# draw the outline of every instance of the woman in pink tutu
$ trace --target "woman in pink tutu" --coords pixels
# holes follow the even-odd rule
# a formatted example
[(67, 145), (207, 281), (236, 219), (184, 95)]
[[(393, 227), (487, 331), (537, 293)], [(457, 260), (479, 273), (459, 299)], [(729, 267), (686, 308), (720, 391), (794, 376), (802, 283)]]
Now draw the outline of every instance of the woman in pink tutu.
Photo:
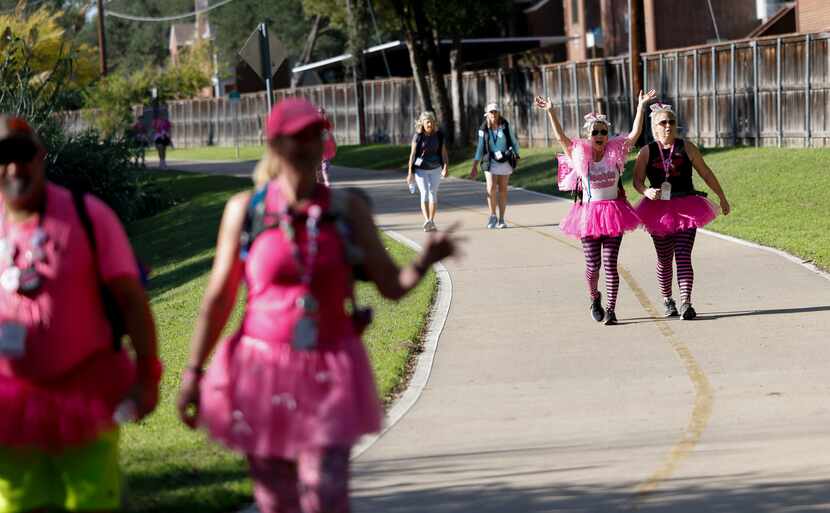
[[(329, 172), (331, 161), (335, 156), (337, 151), (337, 147), (332, 126), (324, 131), (324, 149), (322, 158), (316, 174), (317, 183), (321, 183), (329, 187), (330, 185), (330, 181)], [(327, 116), (324, 108), (320, 107), (318, 111), (323, 118), (330, 123)]]
[[(621, 179), (627, 155), (640, 135), (646, 104), (655, 97), (655, 90), (645, 94), (640, 90), (637, 112), (631, 134), (608, 138), (611, 124), (604, 114), (589, 113), (585, 117), (584, 127), (591, 139), (569, 139), (557, 119), (551, 98), (537, 97), (535, 101), (537, 107), (547, 112), (556, 138), (566, 153), (558, 155), (559, 169), (559, 189), (578, 191), (574, 205), (560, 224), (560, 229), (565, 233), (580, 240), (583, 247), (586, 264), (586, 277), (591, 299), (590, 310), (593, 320), (609, 325), (617, 324), (615, 309), (619, 285), (619, 275), (617, 269), (619, 250), (624, 232), (636, 229), (640, 224), (639, 219), (626, 198)], [(607, 308), (603, 308), (598, 286), (600, 266), (605, 265), (607, 302)]]
[[(359, 335), (368, 322), (366, 311), (354, 306), (353, 270), (360, 268), (386, 298), (399, 299), (418, 284), (431, 265), (455, 252), (452, 230), (429, 235), (425, 249), (415, 262), (400, 270), (384, 249), (366, 201), (357, 193), (331, 189), (315, 182), (315, 172), (324, 152), (323, 132), (330, 126), (310, 102), (292, 97), (276, 104), (267, 121), (268, 150), (264, 164), (256, 168), (257, 191), (235, 195), (228, 203), (220, 227), (216, 257), (200, 315), (195, 327), (189, 364), (183, 376), (178, 407), (183, 421), (192, 427), (200, 424), (217, 440), (248, 457), (257, 505), (262, 513), (348, 513), (348, 476), (350, 448), (362, 435), (380, 430), (382, 413), (369, 361)], [(239, 286), (244, 279), (247, 295), (245, 313), (238, 331), (221, 345), (206, 372), (202, 370), (232, 311)]]
[[(697, 229), (711, 222), (717, 216), (717, 207), (708, 200), (705, 193), (695, 190), (692, 179), (692, 167), (719, 198), (720, 208), (724, 215), (729, 215), (730, 206), (716, 177), (704, 161), (699, 150), (693, 143), (677, 138), (677, 125), (676, 116), (670, 105), (658, 103), (651, 107), (652, 131), (656, 140), (641, 149), (636, 162), (633, 183), (638, 192), (645, 196), (637, 206), (636, 211), (653, 240), (657, 255), (657, 273), (658, 283), (662, 294), (666, 317), (678, 316), (678, 310), (672, 295), (673, 259), (677, 265), (677, 278), (681, 296), (680, 317), (685, 320), (695, 319), (696, 313), (691, 303), (694, 274), (691, 261), (691, 257)], [(645, 177), (649, 180), (650, 187), (645, 186)]]

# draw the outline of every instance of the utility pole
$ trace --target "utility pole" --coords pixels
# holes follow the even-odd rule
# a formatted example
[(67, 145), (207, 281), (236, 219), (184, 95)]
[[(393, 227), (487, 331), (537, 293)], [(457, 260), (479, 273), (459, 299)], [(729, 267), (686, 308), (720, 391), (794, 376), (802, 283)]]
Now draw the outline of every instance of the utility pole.
[(642, 88), (639, 63), (640, 59), (638, 32), (640, 13), (638, 0), (628, 0), (629, 20), (629, 75), (631, 79), (630, 106), (633, 118), (638, 100), (638, 96), (639, 92)]
[(106, 76), (108, 72), (106, 54), (106, 43), (104, 23), (104, 17), (105, 17), (103, 0), (97, 0), (98, 20), (97, 19), (99, 51), (99, 60), (100, 72), (102, 76)]
[(273, 72), (271, 64), (270, 48), (268, 32), (268, 25), (269, 19), (266, 19), (259, 27), (261, 65), (265, 79), (268, 112), (271, 111), (273, 104), (273, 82), (272, 84)]

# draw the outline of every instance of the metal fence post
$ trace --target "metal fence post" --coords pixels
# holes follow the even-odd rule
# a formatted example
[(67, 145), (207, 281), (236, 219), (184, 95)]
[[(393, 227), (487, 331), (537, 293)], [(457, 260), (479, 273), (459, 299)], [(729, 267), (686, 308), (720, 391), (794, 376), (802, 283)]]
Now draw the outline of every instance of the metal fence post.
[(659, 56), (658, 67), (658, 80), (659, 86), (658, 95), (663, 96), (665, 91), (663, 90), (665, 78), (664, 61), (664, 54), (660, 52)]
[(776, 97), (777, 101), (776, 109), (777, 113), (777, 141), (778, 147), (781, 147), (783, 142), (783, 131), (782, 108), (782, 55), (782, 41), (779, 36), (776, 43), (776, 65), (777, 87)]
[(718, 101), (717, 78), (717, 52), (714, 46), (711, 49), (711, 82), (713, 101), (713, 107), (712, 112), (714, 136), (714, 145), (717, 146), (719, 138)]
[(594, 84), (592, 66), (592, 62), (588, 60), (587, 64), (587, 68), (589, 89), (589, 94), (591, 105), (589, 111), (594, 112), (596, 108), (595, 96), (594, 91)]
[(699, 74), (698, 70), (699, 64), (699, 57), (698, 50), (695, 48), (693, 58), (694, 74), (694, 111), (696, 135), (696, 141), (699, 145), (701, 137), (700, 121), (699, 110), (699, 98), (700, 94), (699, 85)]
[[(547, 68), (542, 68), (543, 94), (547, 100), (549, 97), (549, 89)], [(545, 140), (545, 145), (550, 147), (550, 128), (548, 120), (545, 118), (548, 116), (543, 116), (544, 120)]]
[(758, 42), (754, 40), (752, 42), (753, 64), (754, 109), (755, 139), (755, 145), (756, 147), (760, 146), (761, 131), (760, 124), (759, 101), (759, 71)]
[(805, 117), (805, 147), (811, 146), (811, 78), (811, 35), (807, 34), (805, 37)]
[(680, 95), (679, 82), (679, 73), (680, 57), (679, 52), (675, 52), (674, 81), (674, 106), (676, 114), (679, 118), (681, 115)]
[(560, 114), (559, 118), (561, 123), (565, 123), (564, 114), (564, 93), (563, 88), (562, 67), (560, 64), (557, 68), (559, 95), (559, 100)]
[(579, 120), (579, 105), (580, 99), (577, 81), (577, 66), (574, 62), (571, 69), (572, 85), (575, 101), (574, 115), (575, 127), (578, 132), (580, 127)]
[(733, 146), (737, 145), (737, 124), (736, 101), (736, 46), (733, 42), (730, 46), (730, 74), (731, 78), (730, 91), (730, 109), (731, 113), (730, 120), (732, 135), (732, 144)]

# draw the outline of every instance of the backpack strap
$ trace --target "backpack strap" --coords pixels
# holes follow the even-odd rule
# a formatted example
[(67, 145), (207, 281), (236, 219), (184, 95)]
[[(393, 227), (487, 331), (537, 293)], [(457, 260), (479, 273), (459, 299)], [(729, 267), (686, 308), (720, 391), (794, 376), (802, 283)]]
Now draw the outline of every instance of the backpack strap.
[(256, 190), (251, 195), (240, 235), (240, 259), (244, 261), (247, 259), (252, 244), (255, 238), (265, 230), (265, 201), (268, 190), (268, 182)]
[(122, 348), (122, 338), (126, 332), (125, 322), (122, 313), (114, 296), (104, 283), (101, 275), (97, 250), (97, 244), (94, 232), (94, 227), (86, 206), (85, 198), (86, 193), (73, 189), (72, 194), (74, 205), (90, 245), (93, 263), (98, 283), (100, 295), (105, 314), (111, 326), (113, 339), (113, 349), (119, 352)]

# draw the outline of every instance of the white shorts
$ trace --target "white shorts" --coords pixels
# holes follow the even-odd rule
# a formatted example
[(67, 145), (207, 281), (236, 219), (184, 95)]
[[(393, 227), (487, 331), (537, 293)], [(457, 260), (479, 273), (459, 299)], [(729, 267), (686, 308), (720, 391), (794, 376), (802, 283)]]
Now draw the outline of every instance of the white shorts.
[(510, 175), (513, 173), (513, 169), (508, 162), (496, 162), (495, 160), (491, 160), (490, 164), (490, 168), (488, 172), (494, 175)]

